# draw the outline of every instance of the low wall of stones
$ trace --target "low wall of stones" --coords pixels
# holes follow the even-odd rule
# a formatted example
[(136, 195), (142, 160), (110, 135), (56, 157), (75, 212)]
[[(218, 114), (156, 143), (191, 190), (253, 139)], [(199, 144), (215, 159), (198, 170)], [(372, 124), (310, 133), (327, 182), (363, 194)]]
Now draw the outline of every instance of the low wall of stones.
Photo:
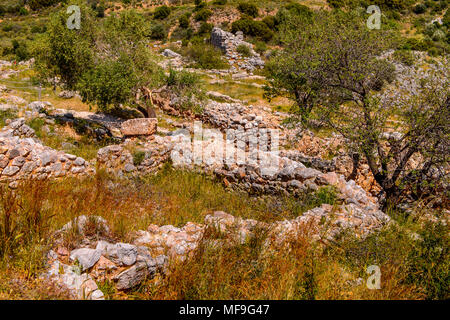
[(89, 163), (82, 158), (74, 155), (55, 150), (42, 144), (39, 140), (33, 138), (34, 132), (31, 128), (24, 124), (24, 119), (17, 119), (4, 128), (0, 133), (0, 182), (7, 182), (11, 188), (17, 187), (19, 181), (28, 179), (37, 180), (67, 176), (84, 176), (94, 174), (95, 170)]

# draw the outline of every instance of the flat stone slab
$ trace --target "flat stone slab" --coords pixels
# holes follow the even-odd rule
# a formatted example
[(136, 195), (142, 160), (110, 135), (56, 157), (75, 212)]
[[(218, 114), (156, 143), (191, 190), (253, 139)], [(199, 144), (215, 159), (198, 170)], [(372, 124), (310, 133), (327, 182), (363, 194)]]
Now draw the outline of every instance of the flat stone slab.
[(137, 119), (131, 119), (126, 121), (122, 123), (120, 129), (123, 135), (128, 136), (151, 135), (156, 134), (157, 126), (157, 118), (139, 118)]

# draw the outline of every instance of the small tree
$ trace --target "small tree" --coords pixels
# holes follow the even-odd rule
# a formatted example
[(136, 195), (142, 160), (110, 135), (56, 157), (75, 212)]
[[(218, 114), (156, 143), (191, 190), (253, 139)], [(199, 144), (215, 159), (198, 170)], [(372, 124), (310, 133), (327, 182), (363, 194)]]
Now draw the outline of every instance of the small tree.
[(284, 96), (295, 102), (291, 111), (305, 121), (309, 118), (314, 107), (319, 104), (327, 103), (335, 105), (352, 100), (363, 102), (371, 90), (380, 89), (384, 81), (392, 80), (393, 68), (387, 61), (376, 59), (388, 45), (388, 34), (367, 29), (360, 17), (341, 12), (335, 13), (320, 12), (315, 15), (299, 15), (286, 13), (285, 22), (280, 27), (281, 41), (284, 46), (283, 50), (274, 54), (266, 67), (269, 82), (265, 89), (265, 97), (271, 99), (277, 96)]
[[(442, 69), (442, 76), (422, 81), (422, 88), (406, 99), (396, 95), (391, 99), (383, 97), (380, 92), (386, 82), (394, 80), (395, 69), (389, 62), (380, 57), (389, 43), (387, 33), (366, 29), (363, 22), (356, 17), (341, 12), (336, 14), (322, 13), (313, 20), (309, 20), (310, 28), (304, 27), (305, 20), (291, 21), (290, 25), (285, 27), (285, 49), (272, 59), (269, 66), (270, 84), (266, 89), (269, 96), (282, 94), (295, 101), (293, 112), (307, 118), (313, 109), (315, 116), (347, 139), (349, 149), (364, 157), (375, 179), (382, 189), (386, 200), (385, 204), (396, 204), (406, 194), (416, 199), (430, 191), (430, 187), (439, 185), (439, 171), (444, 176), (448, 165), (449, 143), (449, 128), (448, 123), (450, 108), (448, 75), (450, 71), (448, 67)], [(414, 155), (420, 157), (422, 162), (413, 166), (410, 161)], [(401, 136), (393, 137), (387, 133), (396, 129)], [(397, 126), (392, 126), (392, 120), (396, 120)], [(443, 82), (435, 79), (447, 79)]]
[(68, 17), (66, 11), (66, 7), (51, 15), (49, 23), (47, 25), (47, 30), (34, 45), (32, 52), (36, 59), (36, 68), (40, 76), (41, 82), (52, 81), (55, 88), (56, 84), (55, 78), (59, 78), (61, 85), (69, 89), (74, 89), (77, 82), (85, 71), (93, 67), (94, 59), (94, 51), (95, 41), (97, 32), (94, 26), (92, 9), (79, 3), (82, 16), (81, 29), (68, 29), (66, 24)]

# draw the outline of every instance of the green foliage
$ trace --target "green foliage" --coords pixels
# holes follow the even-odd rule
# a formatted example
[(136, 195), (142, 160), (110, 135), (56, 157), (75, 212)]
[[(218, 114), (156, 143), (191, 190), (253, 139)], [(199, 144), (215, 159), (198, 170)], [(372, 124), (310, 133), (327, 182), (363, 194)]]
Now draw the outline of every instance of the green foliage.
[(195, 0), (195, 11), (198, 11), (206, 7), (207, 5), (207, 3), (205, 1), (201, 0)]
[(171, 11), (169, 7), (165, 5), (158, 7), (155, 9), (154, 16), (155, 19), (162, 20), (166, 18), (170, 15)]
[(408, 276), (406, 281), (413, 283), (425, 289), (426, 299), (450, 299), (449, 283), (450, 279), (450, 240), (447, 226), (445, 226), (441, 223), (429, 222), (425, 226), (419, 233), (421, 239), (416, 242), (409, 254), (408, 260), (409, 260)]
[(423, 51), (427, 51), (432, 45), (431, 41), (416, 39), (418, 38), (408, 38), (404, 44), (403, 43), (402, 49), (407, 50)]
[(40, 76), (42, 82), (46, 83), (48, 79), (52, 79), (55, 77), (60, 77), (63, 85), (70, 89), (74, 87), (81, 75), (94, 64), (94, 54), (93, 49), (95, 40), (96, 30), (94, 26), (92, 10), (84, 5), (80, 4), (81, 13), (83, 17), (82, 23), (83, 27), (78, 30), (71, 30), (67, 28), (66, 23), (68, 16), (64, 7), (51, 15), (50, 20), (47, 26), (47, 31), (34, 45), (32, 49), (33, 55), (36, 59), (36, 68)]
[(183, 71), (178, 72), (170, 68), (168, 77), (166, 79), (166, 83), (169, 89), (179, 97), (180, 97), (180, 101), (177, 107), (183, 110), (191, 110), (195, 114), (201, 114), (203, 106), (202, 103), (205, 98), (205, 92), (204, 94), (203, 84), (200, 78), (197, 74), (183, 70)]
[(394, 52), (394, 58), (404, 64), (408, 66), (412, 66), (414, 64), (415, 60), (415, 58), (411, 51), (407, 50), (398, 50)]
[(143, 151), (137, 150), (135, 151), (134, 151), (132, 155), (133, 157), (133, 163), (135, 166), (139, 166), (143, 161), (145, 159), (146, 153)]
[(211, 17), (213, 13), (210, 9), (204, 8), (200, 10), (194, 15), (194, 19), (197, 21), (206, 21)]
[(330, 6), (334, 8), (347, 8), (351, 9), (359, 7), (367, 8), (370, 5), (376, 5), (383, 9), (396, 10), (405, 10), (407, 9), (416, 2), (413, 0), (376, 0), (369, 2), (362, 0), (327, 0)]
[(425, 13), (425, 12), (427, 8), (424, 4), (417, 4), (417, 5), (413, 7), (412, 11), (416, 14), (420, 14)]
[(446, 10), (446, 12), (442, 20), (444, 26), (448, 28), (450, 28), (450, 10)]
[(205, 23), (207, 22), (202, 22), (202, 24), (201, 24), (197, 34), (200, 35), (205, 35), (209, 34), (212, 30), (213, 28), (213, 24)]
[(265, 51), (266, 52), (268, 47), (267, 46), (265, 42), (261, 41), (257, 41), (254, 43), (255, 47), (254, 49), (258, 54), (262, 55)]
[(241, 13), (249, 16), (255, 18), (253, 17), (257, 17), (259, 13), (258, 7), (253, 3), (244, 2), (238, 4), (237, 8)]
[(32, 10), (36, 10), (47, 7), (52, 6), (61, 1), (59, 0), (31, 0), (27, 2), (29, 3), (28, 4)]
[(21, 7), (19, 10), (19, 14), (25, 16), (23, 15), (28, 15), (28, 11), (25, 7)]
[(104, 61), (99, 64), (84, 74), (78, 85), (79, 92), (83, 99), (83, 101), (97, 104), (100, 110), (106, 111), (112, 107), (117, 107), (121, 104), (127, 103), (132, 95), (133, 88), (137, 85), (138, 79), (133, 69), (131, 60), (127, 56), (122, 56), (118, 61), (110, 60)]
[(18, 41), (14, 39), (12, 42), (12, 53), (15, 54), (16, 57), (18, 61), (23, 61), (29, 59), (30, 56), (27, 44), (23, 41)]
[(189, 57), (195, 61), (194, 66), (199, 68), (206, 69), (224, 69), (228, 67), (228, 65), (222, 58), (222, 52), (209, 44), (204, 44), (201, 40), (194, 43), (187, 48), (185, 55)]
[(250, 48), (246, 45), (244, 44), (240, 44), (236, 49), (236, 51), (245, 57), (249, 57), (251, 56), (251, 52)]
[(270, 30), (276, 30), (276, 28), (278, 24), (278, 22), (275, 16), (269, 16), (271, 15), (264, 17), (262, 20), (263, 24), (264, 22)]
[[(322, 99), (328, 100), (332, 97), (333, 85), (326, 89), (328, 83), (336, 83), (331, 78), (338, 77), (345, 83), (355, 84), (364, 79), (369, 80), (372, 76), (374, 81), (366, 81), (367, 90), (373, 90), (383, 81), (392, 75), (392, 70), (386, 67), (384, 62), (376, 59), (385, 47), (383, 41), (377, 40), (377, 34), (367, 29), (359, 17), (341, 12), (334, 13), (318, 12), (315, 17), (291, 15), (280, 27), (280, 37), (285, 49), (273, 55), (266, 67), (269, 79), (271, 79), (270, 85), (266, 89), (266, 98), (271, 98), (280, 94), (286, 96), (294, 101), (293, 111), (299, 114), (303, 120), (307, 119), (315, 105)], [(331, 76), (329, 82), (324, 79)], [(336, 98), (342, 95), (337, 93)], [(338, 69), (344, 65), (343, 69)], [(350, 51), (352, 55), (348, 55)]]
[(215, 5), (225, 5), (227, 4), (227, 0), (214, 0), (213, 3)]
[(242, 31), (245, 35), (252, 36), (265, 41), (269, 41), (273, 37), (273, 33), (264, 22), (260, 21), (253, 20), (249, 18), (242, 18), (232, 23), (232, 32), (235, 33), (238, 31)]
[(164, 25), (160, 24), (154, 24), (151, 29), (150, 37), (155, 40), (163, 40), (167, 37), (167, 33), (165, 28)]
[(189, 16), (187, 15), (183, 15), (178, 19), (180, 28), (187, 29), (189, 26), (190, 21), (189, 20)]

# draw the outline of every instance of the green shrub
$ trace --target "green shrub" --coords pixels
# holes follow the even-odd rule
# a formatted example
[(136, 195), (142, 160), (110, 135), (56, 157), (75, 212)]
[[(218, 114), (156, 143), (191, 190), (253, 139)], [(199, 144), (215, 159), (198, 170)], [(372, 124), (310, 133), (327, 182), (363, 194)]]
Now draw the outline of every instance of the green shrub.
[(6, 24), (2, 27), (2, 31), (7, 32), (8, 32), (12, 31), (13, 27), (13, 25), (11, 24)]
[(186, 15), (184, 15), (180, 17), (178, 21), (179, 21), (179, 24), (180, 28), (187, 29), (189, 26), (189, 17)]
[(265, 42), (261, 41), (257, 41), (255, 44), (255, 51), (261, 55), (265, 52), (267, 51), (267, 46)]
[(206, 8), (200, 10), (194, 15), (194, 19), (197, 21), (206, 21), (212, 16), (213, 12), (210, 10)]
[(255, 4), (251, 3), (240, 3), (239, 5), (238, 3), (237, 9), (242, 13), (251, 17), (257, 17), (259, 13), (258, 7)]
[(241, 54), (241, 55), (245, 57), (249, 57), (251, 56), (251, 52), (250, 48), (246, 45), (244, 44), (240, 44), (236, 49), (237, 52)]
[(155, 24), (151, 29), (150, 38), (156, 40), (163, 40), (166, 38), (167, 34), (165, 29), (163, 25), (161, 24)]
[(276, 20), (275, 16), (267, 16), (262, 19), (263, 24), (264, 22), (270, 30), (276, 30), (277, 22), (277, 18)]
[(29, 53), (28, 48), (25, 42), (21, 41), (20, 42), (15, 39), (12, 42), (12, 53), (14, 53), (15, 54), (18, 61), (23, 61), (28, 59), (29, 57)]
[(408, 66), (412, 66), (413, 65), (415, 60), (414, 56), (410, 51), (406, 50), (396, 50), (393, 56), (395, 59)]
[(213, 3), (215, 5), (223, 5), (227, 4), (227, 0), (214, 0)]
[(96, 14), (97, 17), (101, 18), (105, 17), (105, 8), (102, 4), (98, 4), (100, 5), (96, 6), (95, 10)]
[(166, 79), (166, 83), (169, 88), (174, 93), (180, 98), (179, 103), (177, 107), (183, 110), (190, 110), (197, 114), (201, 113), (202, 109), (201, 102), (204, 100), (205, 96), (202, 83), (200, 77), (196, 73), (185, 71), (176, 71), (170, 68), (169, 73)]
[(197, 40), (194, 38), (192, 41), (192, 45), (188, 47), (186, 54), (188, 56), (195, 61), (194, 66), (199, 68), (206, 69), (223, 69), (228, 67), (228, 65), (222, 58), (222, 52), (210, 45), (204, 44), (201, 39)]
[(448, 28), (450, 28), (450, 10), (447, 10), (444, 16), (442, 21), (444, 26)]
[(418, 5), (414, 6), (412, 11), (416, 14), (421, 14), (425, 12), (426, 10), (426, 6), (423, 4), (416, 4)]
[(232, 23), (232, 32), (235, 33), (238, 31), (242, 31), (246, 35), (253, 36), (265, 41), (269, 41), (273, 37), (273, 33), (264, 22), (252, 20), (248, 18), (242, 18)]
[(153, 16), (155, 19), (162, 20), (168, 17), (169, 16), (171, 11), (169, 7), (165, 5), (162, 6), (158, 7), (157, 7), (154, 13), (154, 16)]
[(133, 164), (136, 166), (140, 165), (143, 161), (145, 159), (146, 153), (143, 151), (142, 151), (137, 150), (133, 152)]
[(202, 23), (198, 31), (198, 35), (205, 35), (211, 32), (213, 28), (213, 25), (205, 22), (202, 22)]
[(408, 258), (410, 266), (409, 267), (407, 281), (415, 284), (425, 289), (427, 299), (450, 299), (449, 283), (450, 279), (450, 259), (449, 250), (450, 246), (448, 228), (440, 223), (429, 222), (425, 226), (419, 233), (421, 240), (416, 242), (411, 251)]
[(24, 7), (20, 7), (19, 12), (20, 15), (26, 15), (28, 14), (28, 10)]
[(430, 48), (430, 43), (424, 40), (420, 40), (415, 38), (408, 38), (405, 43), (401, 48), (402, 49), (407, 50), (426, 51)]
[(207, 5), (207, 3), (205, 1), (201, 0), (195, 0), (195, 7), (194, 11), (198, 11), (206, 7)]
[(51, 6), (56, 4), (61, 1), (59, 0), (32, 0), (28, 1), (28, 4), (32, 10), (36, 10), (42, 8)]

